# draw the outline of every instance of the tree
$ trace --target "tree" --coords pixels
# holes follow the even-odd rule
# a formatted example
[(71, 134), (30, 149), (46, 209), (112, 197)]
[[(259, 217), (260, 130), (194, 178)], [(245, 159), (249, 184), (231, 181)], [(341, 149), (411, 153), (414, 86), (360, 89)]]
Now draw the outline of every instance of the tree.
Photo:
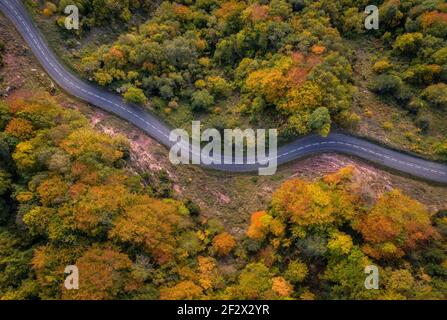
[(217, 282), (216, 280), (219, 278), (218, 273), (216, 260), (210, 257), (199, 256), (198, 259), (199, 282), (201, 287), (205, 290), (211, 289), (215, 286)]
[(259, 96), (263, 98), (269, 103), (275, 104), (284, 94), (287, 90), (287, 86), (286, 79), (283, 74), (281, 70), (277, 69), (260, 69), (262, 70), (255, 71), (248, 75), (245, 85), (246, 89), (256, 96)]
[(219, 76), (212, 76), (207, 78), (207, 82), (211, 92), (213, 95), (220, 98), (224, 98), (230, 95), (231, 91), (231, 87), (229, 83), (223, 78)]
[(332, 120), (328, 109), (324, 107), (320, 107), (313, 112), (310, 118), (310, 126), (312, 129), (317, 131), (321, 136), (326, 137), (329, 135), (331, 127)]
[(92, 163), (97, 162), (102, 162), (108, 165), (112, 165), (118, 160), (122, 159), (128, 147), (128, 142), (124, 141), (122, 136), (118, 136), (111, 138), (103, 134), (96, 132), (90, 128), (81, 128), (70, 133), (68, 137), (61, 142), (60, 147), (68, 154), (79, 159), (87, 160)]
[(228, 233), (224, 232), (214, 237), (213, 242), (213, 247), (216, 251), (218, 255), (223, 256), (225, 256), (229, 254), (234, 248), (236, 244), (236, 242), (233, 237)]
[(401, 2), (397, 0), (388, 0), (383, 2), (379, 9), (380, 17), (380, 21), (389, 29), (395, 28), (396, 27), (400, 24), (402, 19), (404, 16), (400, 9)]
[(279, 219), (274, 219), (271, 215), (264, 211), (259, 211), (261, 212), (256, 212), (252, 214), (251, 219), (251, 223), (247, 231), (247, 236), (252, 239), (262, 241), (266, 238), (267, 235), (271, 233), (275, 236), (278, 237), (282, 236), (285, 230), (284, 226)]
[(128, 103), (133, 103), (137, 104), (142, 105), (146, 104), (148, 100), (144, 93), (140, 88), (131, 87), (123, 94), (124, 100)]
[(189, 281), (184, 281), (180, 282), (174, 286), (169, 288), (164, 288), (160, 290), (160, 300), (189, 300), (198, 299), (202, 296), (203, 292), (202, 288), (197, 285), (193, 282), (188, 280)]
[(135, 280), (131, 279), (130, 270), (132, 263), (127, 255), (110, 247), (101, 247), (95, 246), (86, 251), (75, 263), (80, 271), (79, 284), (79, 290), (63, 290), (63, 298), (77, 300), (105, 300), (116, 299), (123, 296), (134, 288), (133, 283)]
[(226, 291), (226, 296), (230, 299), (246, 299), (250, 300), (261, 299), (267, 299), (275, 297), (272, 288), (273, 283), (272, 280), (273, 276), (268, 268), (263, 263), (250, 263), (243, 269), (238, 278), (238, 282), (236, 285), (228, 287)]
[(379, 296), (378, 290), (365, 290), (364, 281), (365, 283), (365, 275), (364, 271), (366, 266), (371, 265), (371, 263), (367, 257), (356, 247), (345, 259), (330, 259), (328, 265), (323, 275), (323, 279), (326, 283), (329, 289), (328, 294), (328, 298), (333, 299), (372, 299)]
[(281, 297), (289, 297), (293, 292), (293, 288), (291, 284), (286, 280), (282, 277), (276, 277), (272, 279), (272, 291), (279, 295)]
[(174, 236), (178, 230), (181, 223), (186, 223), (185, 219), (179, 211), (179, 205), (174, 202), (170, 202), (151, 199), (146, 196), (142, 196), (136, 199), (136, 204), (128, 207), (125, 210), (114, 222), (113, 228), (109, 233), (109, 237), (113, 239), (117, 239), (125, 243), (129, 243), (137, 246), (141, 246), (154, 257), (157, 263), (164, 264), (170, 261), (173, 257), (175, 249), (178, 245)]
[(268, 225), (272, 218), (268, 213), (264, 211), (259, 211), (261, 212), (256, 212), (252, 214), (251, 219), (251, 223), (247, 231), (247, 236), (252, 239), (259, 240), (263, 240), (266, 236), (268, 232)]
[(33, 146), (31, 142), (26, 141), (26, 142), (19, 143), (16, 147), (16, 149), (12, 156), (12, 157), (16, 164), (19, 170), (24, 171), (31, 170), (35, 167), (36, 163), (35, 151)]
[(8, 124), (5, 130), (5, 132), (21, 140), (27, 140), (31, 138), (33, 131), (33, 126), (31, 122), (25, 119), (17, 118), (13, 118)]
[(11, 176), (7, 171), (0, 169), (0, 196), (2, 196), (10, 189), (11, 185)]
[(423, 38), (423, 34), (421, 33), (407, 33), (400, 36), (398, 36), (394, 44), (393, 45), (393, 49), (398, 53), (404, 55), (415, 55), (420, 48)]
[(357, 219), (355, 225), (355, 229), (361, 233), (366, 243), (361, 249), (370, 256), (376, 259), (393, 259), (400, 258), (410, 251), (414, 251), (423, 244), (432, 239), (435, 239), (438, 235), (431, 222), (429, 213), (423, 205), (416, 201), (404, 195), (399, 190), (394, 190), (381, 196), (372, 209), (366, 214)]
[(435, 84), (428, 87), (422, 92), (422, 98), (426, 100), (432, 107), (442, 109), (447, 109), (447, 84), (441, 83), (437, 84)]
[(392, 75), (380, 75), (376, 77), (375, 77), (371, 83), (370, 82), (369, 89), (372, 91), (376, 93), (383, 94), (395, 94), (399, 92), (402, 87), (402, 81), (399, 77)]
[(272, 207), (275, 214), (285, 221), (289, 221), (304, 228), (314, 226), (326, 226), (348, 219), (354, 215), (353, 198), (348, 193), (338, 190), (329, 190), (317, 183), (310, 183), (297, 179), (292, 179), (284, 183), (272, 196)]
[(191, 105), (194, 111), (205, 111), (212, 107), (214, 104), (214, 98), (206, 89), (202, 89), (204, 90), (197, 91), (193, 93), (191, 100)]
[(308, 268), (306, 264), (298, 260), (296, 260), (289, 262), (289, 263), (286, 270), (284, 274), (286, 279), (292, 283), (297, 284), (295, 283), (300, 283), (308, 276), (309, 272)]
[(335, 254), (338, 255), (348, 254), (351, 250), (353, 247), (353, 243), (352, 239), (349, 235), (340, 232), (340, 233), (334, 233), (328, 243), (328, 249)]
[(61, 176), (55, 176), (51, 178), (44, 181), (39, 185), (37, 189), (37, 193), (39, 194), (40, 200), (43, 206), (50, 206), (59, 204), (65, 201), (67, 196), (68, 189), (68, 185)]

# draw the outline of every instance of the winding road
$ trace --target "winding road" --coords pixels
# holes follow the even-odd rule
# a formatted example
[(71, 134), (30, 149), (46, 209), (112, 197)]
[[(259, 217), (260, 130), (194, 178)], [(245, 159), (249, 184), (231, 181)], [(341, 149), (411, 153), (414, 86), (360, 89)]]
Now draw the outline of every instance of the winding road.
[[(19, 0), (0, 0), (0, 10), (10, 19), (31, 49), (45, 70), (58, 85), (67, 92), (80, 99), (118, 116), (136, 126), (168, 148), (174, 144), (169, 139), (171, 128), (162, 121), (139, 106), (125, 103), (121, 97), (80, 79), (61, 63), (57, 57), (49, 47), (41, 33), (32, 21), (27, 11)], [(332, 152), (354, 156), (368, 161), (385, 168), (390, 169), (421, 179), (444, 185), (447, 184), (447, 165), (426, 160), (419, 157), (387, 148), (362, 139), (339, 133), (332, 133), (329, 137), (325, 138), (315, 135), (305, 137), (280, 147), (277, 154), (277, 161), (278, 165), (319, 153)], [(249, 164), (237, 164), (229, 165), (224, 164), (218, 165), (204, 166), (214, 169), (230, 172), (250, 172), (258, 170), (259, 165)]]

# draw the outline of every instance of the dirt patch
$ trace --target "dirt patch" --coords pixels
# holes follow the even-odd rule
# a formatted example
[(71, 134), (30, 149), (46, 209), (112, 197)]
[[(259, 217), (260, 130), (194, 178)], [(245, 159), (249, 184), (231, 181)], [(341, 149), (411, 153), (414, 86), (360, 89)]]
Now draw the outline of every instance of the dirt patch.
[(50, 90), (54, 88), (54, 84), (45, 72), (40, 67), (36, 61), (30, 49), (26, 46), (21, 37), (4, 16), (0, 13), (0, 39), (5, 45), (5, 52), (3, 58), (4, 65), (0, 70), (0, 97), (6, 97), (15, 90), (21, 88)]

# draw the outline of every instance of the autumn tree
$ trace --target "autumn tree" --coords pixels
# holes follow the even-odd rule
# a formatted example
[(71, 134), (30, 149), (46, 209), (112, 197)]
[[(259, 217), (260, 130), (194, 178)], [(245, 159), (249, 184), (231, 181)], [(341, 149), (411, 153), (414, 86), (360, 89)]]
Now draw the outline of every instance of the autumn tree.
[(243, 269), (238, 278), (238, 282), (233, 286), (228, 287), (226, 291), (226, 296), (231, 299), (264, 299), (273, 298), (276, 294), (272, 291), (273, 281), (273, 276), (269, 269), (263, 263), (250, 263)]
[[(113, 228), (110, 232), (109, 236), (122, 242), (142, 246), (148, 253), (152, 254), (158, 264), (165, 264), (173, 258), (177, 243), (174, 237), (179, 230), (181, 224), (187, 223), (186, 218), (179, 208), (180, 204), (173, 202), (156, 200), (143, 196), (136, 200), (136, 203), (125, 209), (119, 217), (115, 220)], [(223, 247), (228, 251), (228, 247)]]
[(123, 96), (126, 102), (129, 103), (133, 103), (141, 105), (144, 105), (148, 100), (144, 93), (140, 88), (130, 87)]
[(274, 194), (272, 198), (272, 204), (274, 212), (285, 221), (289, 221), (302, 227), (319, 226), (325, 226), (348, 219), (355, 215), (355, 210), (352, 202), (354, 199), (352, 195), (342, 190), (329, 190), (320, 184), (316, 183), (310, 183), (297, 179), (292, 179), (284, 183)]
[(295, 260), (290, 262), (289, 263), (286, 270), (284, 274), (286, 279), (295, 284), (295, 283), (299, 283), (303, 281), (308, 275), (309, 271), (307, 265), (299, 260)]
[(213, 240), (213, 246), (214, 250), (216, 250), (217, 254), (221, 256), (225, 256), (229, 254), (234, 248), (236, 244), (236, 242), (233, 237), (229, 233), (225, 232), (215, 236)]
[(79, 278), (79, 290), (63, 290), (63, 298), (77, 300), (107, 300), (119, 298), (122, 295), (138, 288), (138, 283), (131, 278), (130, 271), (132, 263), (127, 255), (111, 247), (92, 247), (85, 252), (75, 263), (78, 268), (81, 275)]
[(394, 190), (386, 194), (382, 195), (375, 205), (369, 212), (364, 215), (360, 216), (355, 225), (355, 227), (362, 235), (366, 242), (362, 249), (367, 254), (376, 259), (394, 259), (402, 257), (411, 250), (415, 250), (428, 241), (437, 237), (438, 235), (431, 222), (429, 213), (423, 205), (416, 201), (404, 195), (399, 190)]
[(165, 288), (161, 289), (160, 294), (160, 300), (189, 300), (198, 299), (202, 296), (203, 292), (202, 288), (191, 281), (183, 281), (170, 288)]

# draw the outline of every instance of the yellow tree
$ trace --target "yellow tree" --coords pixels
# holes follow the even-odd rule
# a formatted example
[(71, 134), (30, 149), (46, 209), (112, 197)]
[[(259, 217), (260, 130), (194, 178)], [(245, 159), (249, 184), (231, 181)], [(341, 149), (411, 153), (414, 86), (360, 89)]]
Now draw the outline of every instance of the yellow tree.
[(79, 290), (67, 290), (63, 289), (63, 298), (77, 300), (102, 300), (115, 299), (128, 292), (135, 290), (139, 285), (130, 275), (130, 270), (132, 263), (128, 256), (111, 247), (104, 247), (94, 246), (85, 252), (75, 263), (79, 270)]
[(113, 239), (117, 239), (122, 242), (128, 243), (143, 247), (147, 251), (152, 254), (156, 261), (160, 264), (165, 264), (173, 258), (174, 253), (177, 243), (175, 237), (177, 231), (181, 224), (186, 227), (187, 221), (183, 215), (179, 211), (179, 204), (175, 202), (171, 202), (152, 199), (146, 196), (140, 196), (136, 203), (130, 206), (114, 221), (112, 230), (109, 233), (109, 237)]
[(233, 237), (233, 236), (226, 232), (224, 232), (214, 237), (213, 242), (213, 247), (216, 251), (218, 255), (223, 256), (225, 256), (229, 254), (234, 248), (236, 244), (236, 242)]

